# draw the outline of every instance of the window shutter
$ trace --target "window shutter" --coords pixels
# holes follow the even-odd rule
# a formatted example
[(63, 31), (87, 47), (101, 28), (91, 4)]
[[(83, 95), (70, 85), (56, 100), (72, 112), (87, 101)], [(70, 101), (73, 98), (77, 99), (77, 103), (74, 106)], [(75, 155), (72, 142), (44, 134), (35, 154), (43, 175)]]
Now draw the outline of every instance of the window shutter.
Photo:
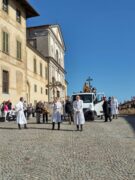
[(3, 50), (5, 53), (5, 32), (3, 32)]
[(17, 41), (17, 59), (21, 60), (22, 56), (21, 47), (22, 49), (21, 45), (21, 42)]
[(9, 52), (8, 49), (9, 51), (8, 44), (8, 33), (5, 33), (6, 39), (6, 50), (7, 54)]
[(9, 93), (9, 72), (7, 71), (3, 71), (3, 93)]

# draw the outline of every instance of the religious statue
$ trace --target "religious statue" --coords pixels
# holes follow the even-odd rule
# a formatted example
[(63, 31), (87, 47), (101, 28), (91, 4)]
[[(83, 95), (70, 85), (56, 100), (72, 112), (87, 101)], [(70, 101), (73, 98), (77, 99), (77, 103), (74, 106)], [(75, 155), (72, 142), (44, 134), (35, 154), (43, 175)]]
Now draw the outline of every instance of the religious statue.
[(83, 92), (87, 93), (85, 92), (91, 92), (91, 90), (88, 84), (85, 82), (83, 89)]

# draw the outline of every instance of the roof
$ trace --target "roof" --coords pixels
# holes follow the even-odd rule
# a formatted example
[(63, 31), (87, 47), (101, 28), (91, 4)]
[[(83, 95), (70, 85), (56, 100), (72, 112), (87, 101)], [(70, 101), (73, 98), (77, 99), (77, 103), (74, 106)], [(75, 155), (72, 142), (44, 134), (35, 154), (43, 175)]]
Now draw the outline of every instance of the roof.
[[(52, 33), (53, 33), (55, 37), (61, 45), (61, 43), (62, 43), (64, 50), (65, 52), (66, 48), (64, 40), (62, 33), (61, 28), (59, 24), (45, 24), (47, 25), (43, 25), (35, 26), (27, 27), (28, 31), (34, 30), (37, 29), (50, 29)], [(52, 28), (56, 27), (57, 27), (60, 35), (60, 37), (62, 41), (63, 42), (61, 42), (60, 42), (55, 33), (52, 29)]]
[(27, 47), (31, 49), (32, 51), (36, 53), (36, 55), (40, 56), (43, 60), (44, 59), (48, 64), (48, 59), (44, 56), (36, 49), (28, 42), (27, 43)]
[(87, 95), (94, 94), (96, 93), (90, 92), (86, 93), (82, 92), (77, 92), (72, 94), (73, 95)]
[(35, 26), (27, 27), (27, 29), (35, 29), (44, 28), (48, 28), (52, 25), (51, 24), (47, 24), (45, 25), (41, 25)]
[(28, 0), (19, 0), (18, 2), (20, 3), (23, 8), (24, 6), (24, 8), (26, 11), (26, 18), (29, 18), (39, 16), (39, 14), (30, 4), (29, 2), (28, 4)]

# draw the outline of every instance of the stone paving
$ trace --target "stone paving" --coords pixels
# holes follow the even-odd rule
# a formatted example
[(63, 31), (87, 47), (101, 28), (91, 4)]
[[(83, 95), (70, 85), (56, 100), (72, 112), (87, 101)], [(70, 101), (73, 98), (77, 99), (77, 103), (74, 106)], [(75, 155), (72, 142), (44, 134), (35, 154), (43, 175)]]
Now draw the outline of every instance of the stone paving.
[[(60, 132), (57, 130), (51, 131), (51, 124), (36, 124), (34, 119), (29, 120), (28, 129), (18, 130), (16, 122), (0, 123), (0, 180), (135, 180), (135, 131), (134, 127), (135, 117), (120, 117), (120, 118), (111, 122), (104, 123), (103, 120), (97, 120), (93, 122), (87, 122), (84, 127), (84, 132), (77, 132), (74, 125), (70, 125), (66, 122), (62, 123)], [(130, 124), (128, 121), (130, 118)]]

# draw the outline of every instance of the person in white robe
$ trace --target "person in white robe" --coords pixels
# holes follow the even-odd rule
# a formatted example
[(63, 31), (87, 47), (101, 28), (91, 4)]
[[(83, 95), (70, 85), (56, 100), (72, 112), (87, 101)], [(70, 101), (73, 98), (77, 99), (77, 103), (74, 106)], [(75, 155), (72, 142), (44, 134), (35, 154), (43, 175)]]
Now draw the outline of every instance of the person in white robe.
[(115, 117), (117, 119), (119, 111), (118, 110), (118, 100), (114, 97), (112, 97), (111, 102), (111, 112), (114, 120)]
[(81, 132), (83, 129), (83, 125), (85, 122), (85, 120), (83, 110), (83, 102), (84, 101), (80, 100), (80, 96), (76, 96), (76, 100), (73, 102), (74, 116), (74, 122), (76, 125), (78, 131), (80, 127)]
[(60, 130), (61, 117), (62, 113), (62, 105), (60, 101), (59, 102), (58, 98), (55, 98), (52, 106), (53, 110), (52, 117), (52, 130), (56, 129), (55, 128), (55, 123), (58, 123), (58, 130)]
[(26, 118), (24, 114), (24, 110), (23, 103), (24, 99), (23, 101), (23, 97), (21, 97), (19, 102), (20, 103), (16, 104), (16, 117), (17, 115), (16, 119), (18, 126), (19, 129), (21, 129), (21, 125), (24, 125), (24, 128), (27, 129), (27, 125), (26, 127), (27, 122)]

